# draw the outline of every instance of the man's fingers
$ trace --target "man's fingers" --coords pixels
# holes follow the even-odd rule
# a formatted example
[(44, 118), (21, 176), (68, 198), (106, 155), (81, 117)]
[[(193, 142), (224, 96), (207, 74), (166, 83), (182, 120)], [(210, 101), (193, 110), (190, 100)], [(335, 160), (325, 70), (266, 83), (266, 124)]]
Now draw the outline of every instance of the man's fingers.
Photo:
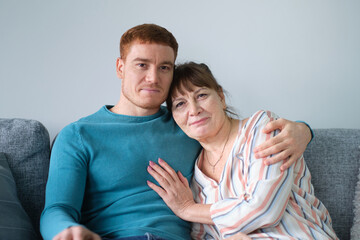
[[(254, 150), (255, 153), (259, 153), (272, 147), (277, 145), (277, 144), (282, 142), (283, 140), (283, 139), (282, 135), (278, 135), (276, 136), (271, 138), (267, 140), (261, 144), (257, 146)], [(263, 152), (261, 155), (264, 155)], [(265, 155), (266, 156), (270, 155), (268, 154), (269, 155)], [(277, 153), (276, 151), (275, 153)]]
[(298, 158), (294, 156), (290, 156), (292, 157), (289, 157), (287, 161), (284, 162), (280, 168), (282, 172), (283, 171), (287, 169), (295, 163), (295, 162)]
[(284, 125), (284, 121), (287, 121), (284, 119), (281, 118), (277, 119), (266, 124), (266, 125), (263, 130), (264, 133), (269, 133), (278, 129), (280, 129), (281, 130)]
[(285, 149), (286, 149), (285, 146), (286, 146), (284, 142), (282, 142), (272, 145), (265, 149), (255, 153), (255, 156), (257, 159), (262, 158), (268, 157), (272, 155), (280, 153)]
[(100, 236), (81, 226), (73, 226), (66, 229), (65, 229), (53, 238), (53, 240), (101, 240)]
[(280, 161), (286, 161), (289, 157), (290, 156), (288, 151), (285, 150), (285, 151), (280, 152), (280, 153), (269, 158), (265, 159), (264, 163), (267, 165), (270, 165), (276, 163)]

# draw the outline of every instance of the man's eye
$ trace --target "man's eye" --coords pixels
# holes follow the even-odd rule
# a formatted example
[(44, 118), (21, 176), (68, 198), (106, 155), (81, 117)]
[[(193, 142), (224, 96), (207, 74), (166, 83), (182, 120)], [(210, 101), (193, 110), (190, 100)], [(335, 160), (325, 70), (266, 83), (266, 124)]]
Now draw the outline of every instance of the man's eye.
[(163, 70), (170, 70), (170, 67), (166, 66), (161, 66), (160, 69)]
[(146, 64), (142, 63), (140, 63), (136, 65), (140, 66), (139, 67), (143, 68), (147, 65)]

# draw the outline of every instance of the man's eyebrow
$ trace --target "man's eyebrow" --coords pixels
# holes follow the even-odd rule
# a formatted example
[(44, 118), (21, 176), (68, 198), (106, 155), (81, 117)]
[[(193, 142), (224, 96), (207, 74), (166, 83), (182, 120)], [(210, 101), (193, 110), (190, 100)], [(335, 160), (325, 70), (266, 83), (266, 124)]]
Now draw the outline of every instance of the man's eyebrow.
[(174, 63), (170, 61), (165, 61), (160, 64), (163, 64), (173, 66), (174, 66)]
[(145, 58), (136, 58), (131, 61), (135, 62), (150, 62), (150, 60)]
[[(136, 62), (143, 62), (148, 63), (152, 61), (150, 59), (142, 58), (136, 58), (131, 61)], [(164, 61), (159, 65), (165, 65), (163, 64), (168, 65), (170, 65), (172, 68), (174, 65), (175, 64), (171, 61)]]

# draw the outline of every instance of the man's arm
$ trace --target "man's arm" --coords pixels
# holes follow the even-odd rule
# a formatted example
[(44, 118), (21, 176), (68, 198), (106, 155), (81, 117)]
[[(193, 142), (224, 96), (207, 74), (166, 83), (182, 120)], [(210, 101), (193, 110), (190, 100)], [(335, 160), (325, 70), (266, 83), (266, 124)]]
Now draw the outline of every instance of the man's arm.
[(301, 157), (312, 137), (312, 132), (309, 126), (302, 122), (295, 122), (280, 118), (274, 121), (268, 123), (264, 129), (264, 133), (269, 133), (278, 129), (280, 130), (280, 133), (275, 137), (268, 140), (254, 149), (255, 156), (258, 158), (264, 158), (276, 154), (278, 154), (267, 159), (265, 163), (268, 164), (273, 164), (282, 160), (286, 160), (282, 166), (281, 165), (281, 170), (284, 170), (290, 167), (295, 161)]
[[(87, 173), (87, 158), (80, 138), (76, 126), (72, 124), (63, 129), (58, 136), (52, 150), (50, 164), (49, 175), (46, 188), (46, 197), (45, 206), (40, 221), (40, 228), (42, 236), (45, 240), (58, 239), (86, 239), (80, 236), (93, 236), (88, 239), (97, 239), (95, 234), (86, 229), (85, 227), (80, 225), (79, 221), (81, 216), (81, 208), (83, 201), (85, 189)], [(76, 238), (75, 236), (81, 237)]]

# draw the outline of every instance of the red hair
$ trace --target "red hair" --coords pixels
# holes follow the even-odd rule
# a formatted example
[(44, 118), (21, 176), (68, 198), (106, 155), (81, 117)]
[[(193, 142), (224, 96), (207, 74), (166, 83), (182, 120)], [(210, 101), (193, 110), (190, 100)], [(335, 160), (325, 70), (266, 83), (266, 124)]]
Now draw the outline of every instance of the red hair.
[(129, 50), (131, 46), (134, 42), (145, 43), (155, 43), (171, 47), (174, 51), (175, 60), (176, 59), (178, 48), (178, 44), (174, 36), (166, 29), (160, 26), (153, 24), (143, 24), (134, 27), (126, 31), (122, 36), (120, 40), (120, 57), (125, 60)]

